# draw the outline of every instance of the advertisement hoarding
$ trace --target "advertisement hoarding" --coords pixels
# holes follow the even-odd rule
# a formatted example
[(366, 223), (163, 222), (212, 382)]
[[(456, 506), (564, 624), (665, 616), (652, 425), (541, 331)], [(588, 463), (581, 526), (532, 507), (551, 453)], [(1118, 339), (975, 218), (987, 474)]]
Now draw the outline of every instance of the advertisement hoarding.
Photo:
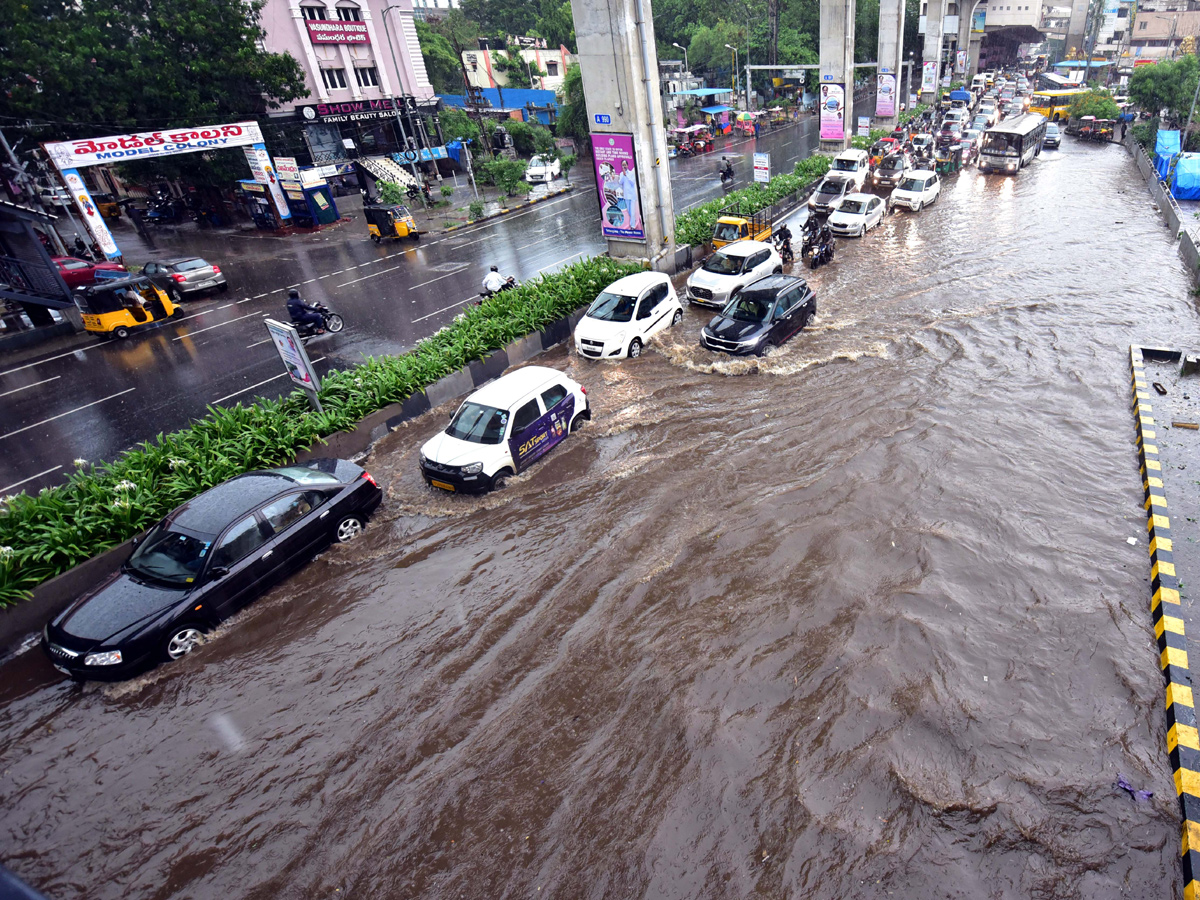
[(299, 387), (315, 395), (320, 388), (320, 379), (309, 360), (297, 331), (292, 325), (268, 318), (264, 322), (291, 381)]
[(958, 50), (956, 54), (955, 72), (959, 74), (965, 73), (967, 52), (963, 50)]
[(896, 115), (896, 100), (897, 76), (893, 74), (882, 74), (877, 76), (877, 87), (875, 115), (879, 117), (891, 117)]
[(266, 186), (275, 204), (276, 209), (281, 219), (289, 219), (291, 214), (281, 188), (269, 154), (266, 149), (264, 144), (255, 144), (254, 146), (244, 148), (244, 152), (251, 169), (255, 181)]
[(981, 33), (985, 32), (987, 6), (977, 6), (972, 14), (971, 27), (972, 33)]
[(936, 61), (927, 61), (923, 63), (921, 89), (922, 92), (932, 92), (936, 90), (937, 86), (937, 73), (938, 65)]
[(184, 128), (63, 142), (45, 143), (44, 148), (51, 159), (60, 170), (110, 163), (129, 159), (197, 152), (259, 143), (264, 140), (259, 125), (253, 121), (199, 128)]
[(754, 182), (759, 183), (769, 183), (770, 179), (770, 154), (765, 152), (755, 152), (753, 156)]
[(839, 83), (822, 83), (820, 87), (820, 112), (819, 116), (820, 124), (820, 140), (843, 140), (845, 136), (844, 109), (844, 86)]
[(369, 34), (366, 22), (360, 22), (333, 20), (305, 20), (311, 44), (369, 44)]
[(605, 237), (644, 240), (645, 232), (641, 214), (639, 183), (632, 134), (591, 134), (595, 176), (602, 217), (602, 232)]
[(275, 169), (279, 177), (282, 182), (299, 183), (301, 180), (297, 163), (295, 158), (277, 156), (275, 159)]
[(62, 172), (66, 187), (88, 230), (97, 244), (108, 259), (118, 258), (121, 253), (78, 171), (74, 169), (67, 169)]

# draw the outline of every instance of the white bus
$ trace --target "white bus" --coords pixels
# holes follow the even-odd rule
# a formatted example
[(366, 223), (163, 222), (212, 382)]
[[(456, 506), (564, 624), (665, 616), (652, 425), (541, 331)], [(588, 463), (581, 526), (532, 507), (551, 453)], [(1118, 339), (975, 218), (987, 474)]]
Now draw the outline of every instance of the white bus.
[(1025, 114), (1005, 120), (986, 130), (983, 136), (978, 162), (979, 169), (985, 173), (994, 171), (1009, 174), (1015, 174), (1035, 157), (1040, 154), (1046, 131), (1046, 119), (1039, 114)]

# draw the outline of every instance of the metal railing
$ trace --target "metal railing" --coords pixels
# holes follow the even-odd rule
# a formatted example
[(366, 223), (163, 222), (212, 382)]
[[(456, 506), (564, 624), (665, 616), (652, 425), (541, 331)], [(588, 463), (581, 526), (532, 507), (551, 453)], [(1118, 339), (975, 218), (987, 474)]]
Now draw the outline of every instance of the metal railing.
[(70, 303), (69, 294), (64, 294), (63, 284), (56, 271), (51, 267), (39, 261), (4, 256), (0, 256), (0, 285), (6, 286), (12, 292), (22, 293)]

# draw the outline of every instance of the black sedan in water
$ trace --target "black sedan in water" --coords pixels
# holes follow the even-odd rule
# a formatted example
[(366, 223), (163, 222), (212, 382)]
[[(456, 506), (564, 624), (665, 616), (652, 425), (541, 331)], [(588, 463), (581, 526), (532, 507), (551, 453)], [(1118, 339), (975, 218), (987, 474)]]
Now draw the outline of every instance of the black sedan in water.
[(816, 312), (816, 297), (803, 278), (784, 275), (770, 275), (749, 284), (734, 296), (718, 316), (714, 317), (702, 330), (700, 340), (703, 347), (736, 355), (763, 354), (771, 347), (781, 345), (805, 326)]
[(367, 471), (346, 460), (325, 459), (237, 476), (177, 508), (148, 532), (119, 571), (52, 620), (44, 630), (42, 646), (56, 668), (76, 679), (121, 679), (159, 662), (178, 659), (190, 651), (205, 632), (238, 610), (333, 541), (346, 542), (362, 532), (368, 515), (379, 505), (383, 493)]

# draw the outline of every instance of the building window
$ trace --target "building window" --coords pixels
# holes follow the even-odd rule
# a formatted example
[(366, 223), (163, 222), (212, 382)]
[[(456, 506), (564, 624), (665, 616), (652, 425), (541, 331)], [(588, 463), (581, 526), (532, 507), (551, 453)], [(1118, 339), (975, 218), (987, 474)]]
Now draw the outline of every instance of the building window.
[(304, 19), (314, 21), (327, 20), (326, 9), (322, 6), (305, 6), (300, 8), (302, 9), (302, 14)]
[(361, 21), (361, 14), (359, 9), (355, 7), (338, 7), (337, 11), (340, 21), (356, 22)]
[(1145, 21), (1143, 21), (1139, 23), (1139, 30), (1145, 30), (1147, 26), (1148, 23)]
[(332, 90), (347, 87), (344, 69), (338, 68), (321, 68), (321, 75), (326, 88)]
[(378, 81), (377, 72), (375, 67), (363, 67), (359, 68), (355, 68), (355, 74), (359, 87), (378, 87)]
[(558, 76), (558, 63), (554, 61), (546, 61), (547, 75), (550, 77), (554, 77)]

